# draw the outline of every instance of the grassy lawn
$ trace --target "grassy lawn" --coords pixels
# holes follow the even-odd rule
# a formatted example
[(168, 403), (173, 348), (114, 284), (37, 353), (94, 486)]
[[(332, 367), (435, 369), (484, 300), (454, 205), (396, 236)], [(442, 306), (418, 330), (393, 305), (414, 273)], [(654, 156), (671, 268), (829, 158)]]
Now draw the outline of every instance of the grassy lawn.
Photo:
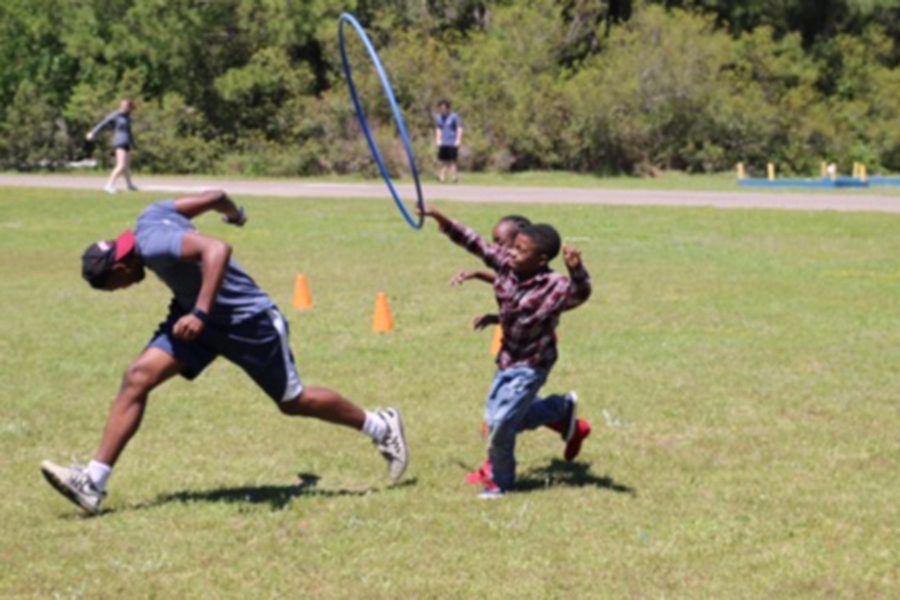
[[(93, 291), (79, 279), (80, 254), (88, 244), (130, 226), (152, 196), (0, 189), (0, 365), (0, 452), (6, 484), (0, 511), (0, 597), (31, 598), (789, 598), (900, 598), (900, 436), (900, 217), (872, 214), (573, 206), (443, 205), (448, 213), (486, 233), (500, 215), (515, 211), (556, 225), (568, 241), (582, 249), (596, 288), (589, 303), (562, 318), (560, 358), (545, 391), (578, 390), (595, 431), (575, 464), (561, 461), (562, 442), (547, 430), (522, 435), (518, 449), (521, 492), (486, 504), (462, 478), (484, 458), (479, 433), (483, 404), (492, 376), (489, 334), (470, 331), (471, 318), (495, 308), (489, 287), (473, 282), (457, 290), (446, 285), (453, 274), (478, 263), (435, 231), (410, 231), (387, 201), (242, 198), (251, 220), (245, 229), (228, 228), (211, 215), (198, 220), (200, 229), (233, 242), (236, 257), (291, 318), (294, 351), (305, 383), (336, 388), (366, 407), (395, 405), (404, 412), (413, 459), (403, 484), (387, 489), (384, 464), (363, 435), (315, 422), (283, 417), (238, 369), (220, 360), (195, 382), (173, 381), (154, 394), (141, 429), (115, 470), (104, 517), (88, 519), (45, 484), (37, 469), (42, 458), (90, 460), (123, 371), (164, 316), (169, 294), (152, 275), (140, 286), (110, 295)], [(398, 326), (392, 335), (371, 334), (372, 311), (378, 291), (388, 292)], [(297, 273), (308, 275), (316, 307), (302, 314), (291, 310), (292, 285)]]

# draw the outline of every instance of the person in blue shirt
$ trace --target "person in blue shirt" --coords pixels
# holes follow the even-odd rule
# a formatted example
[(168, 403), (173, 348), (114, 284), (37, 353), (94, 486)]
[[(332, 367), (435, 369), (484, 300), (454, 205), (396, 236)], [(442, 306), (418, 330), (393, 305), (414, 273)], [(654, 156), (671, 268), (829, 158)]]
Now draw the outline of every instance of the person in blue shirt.
[(444, 182), (448, 172), (454, 184), (458, 181), (458, 169), (457, 165), (459, 149), (461, 145), (463, 136), (463, 128), (461, 118), (455, 113), (451, 112), (451, 103), (447, 100), (441, 100), (438, 104), (439, 113), (435, 116), (436, 124), (435, 132), (438, 151), (437, 157), (439, 165), (438, 177), (440, 182)]
[(224, 191), (210, 191), (202, 194), (153, 204), (141, 213), (134, 232), (128, 230), (114, 240), (97, 242), (88, 247), (82, 258), (82, 275), (94, 289), (109, 291), (123, 289), (143, 280), (148, 268), (173, 292), (168, 314), (138, 358), (128, 368), (108, 419), (100, 446), (89, 466), (64, 467), (45, 460), (40, 467), (44, 476), (57, 491), (89, 513), (98, 514), (113, 467), (140, 424), (151, 392), (177, 374), (192, 381), (220, 355), (244, 370), (285, 415), (311, 417), (360, 430), (371, 438), (388, 464), (391, 483), (398, 481), (407, 467), (408, 453), (401, 415), (394, 407), (369, 413), (331, 389), (304, 385), (297, 371), (289, 344), (289, 325), (276, 306), (232, 256), (232, 248), (227, 242), (198, 233), (191, 220), (209, 211), (218, 211), (227, 223), (242, 227), (248, 219)]
[(112, 145), (115, 151), (116, 163), (104, 188), (105, 191), (112, 194), (116, 193), (116, 182), (120, 176), (124, 176), (127, 187), (130, 191), (137, 191), (137, 187), (133, 183), (131, 177), (131, 154), (135, 147), (134, 137), (131, 128), (131, 114), (136, 107), (132, 100), (126, 99), (121, 102), (119, 110), (110, 114), (105, 118), (86, 135), (87, 141), (93, 141), (99, 133), (108, 128), (113, 127)]

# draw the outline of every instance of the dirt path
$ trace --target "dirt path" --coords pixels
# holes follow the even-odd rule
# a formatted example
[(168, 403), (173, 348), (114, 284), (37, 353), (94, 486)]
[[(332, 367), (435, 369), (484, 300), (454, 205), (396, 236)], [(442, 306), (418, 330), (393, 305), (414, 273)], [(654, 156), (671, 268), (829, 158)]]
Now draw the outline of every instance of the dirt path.
[[(476, 203), (583, 204), (643, 206), (677, 206), (780, 209), (784, 210), (900, 213), (900, 197), (848, 191), (819, 191), (782, 193), (774, 192), (705, 192), (521, 187), (496, 187), (426, 184), (422, 189), (426, 199)], [(284, 197), (389, 198), (387, 188), (381, 183), (344, 184), (340, 183), (314, 183), (286, 180), (266, 181), (153, 177), (139, 182), (142, 190), (170, 193), (187, 193), (212, 188), (224, 188), (235, 196), (250, 195)], [(8, 175), (0, 175), (0, 187), (20, 187), (70, 189), (93, 189), (102, 195), (103, 177), (56, 175)], [(398, 190), (405, 198), (414, 195), (412, 186), (400, 185)]]

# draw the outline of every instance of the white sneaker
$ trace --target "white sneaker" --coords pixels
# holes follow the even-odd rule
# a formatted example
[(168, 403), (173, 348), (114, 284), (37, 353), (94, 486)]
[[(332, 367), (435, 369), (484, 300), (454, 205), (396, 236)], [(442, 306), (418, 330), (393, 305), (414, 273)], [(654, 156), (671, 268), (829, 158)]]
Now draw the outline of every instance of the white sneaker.
[(90, 514), (95, 515), (100, 513), (100, 505), (107, 493), (98, 489), (89, 477), (85, 468), (76, 464), (69, 468), (60, 466), (50, 461), (44, 460), (41, 465), (41, 472), (49, 483), (61, 494)]
[(576, 391), (571, 391), (565, 396), (571, 403), (571, 407), (567, 419), (566, 428), (562, 433), (564, 442), (569, 442), (574, 435), (577, 427), (577, 420), (578, 397)]
[(109, 185), (107, 185), (102, 189), (106, 192), (110, 194), (116, 194), (117, 192), (117, 188), (116, 190), (115, 186)]
[(388, 463), (390, 480), (392, 484), (397, 482), (403, 475), (408, 465), (409, 455), (402, 419), (399, 411), (393, 408), (389, 408), (375, 412), (383, 420), (389, 430), (381, 441), (375, 443), (378, 450)]

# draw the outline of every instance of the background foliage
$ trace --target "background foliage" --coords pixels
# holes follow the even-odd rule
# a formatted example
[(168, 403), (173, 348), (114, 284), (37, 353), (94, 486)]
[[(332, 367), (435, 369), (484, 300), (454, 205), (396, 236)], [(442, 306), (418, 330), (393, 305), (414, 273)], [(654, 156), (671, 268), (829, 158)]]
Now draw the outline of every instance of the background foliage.
[[(438, 98), (449, 97), (465, 121), (464, 167), (476, 170), (568, 169), (585, 172), (652, 174), (661, 170), (720, 171), (742, 160), (757, 168), (772, 159), (786, 172), (815, 173), (821, 160), (836, 160), (845, 170), (853, 160), (867, 163), (871, 171), (900, 170), (900, 0), (745, 0), (525, 0), (364, 0), (345, 2), (334, 0), (5, 0), (0, 6), (0, 164), (8, 168), (32, 168), (91, 156), (109, 158), (108, 148), (86, 144), (83, 134), (124, 97), (136, 98), (137, 168), (157, 172), (223, 172), (262, 175), (341, 173), (371, 169), (347, 97), (337, 49), (336, 18), (344, 10), (356, 12), (373, 37), (397, 87), (420, 156), (432, 155), (431, 113)], [(386, 108), (373, 101), (369, 113), (395, 172), (405, 168)], [(360, 65), (354, 74), (368, 99), (380, 97), (357, 45), (350, 46)]]

